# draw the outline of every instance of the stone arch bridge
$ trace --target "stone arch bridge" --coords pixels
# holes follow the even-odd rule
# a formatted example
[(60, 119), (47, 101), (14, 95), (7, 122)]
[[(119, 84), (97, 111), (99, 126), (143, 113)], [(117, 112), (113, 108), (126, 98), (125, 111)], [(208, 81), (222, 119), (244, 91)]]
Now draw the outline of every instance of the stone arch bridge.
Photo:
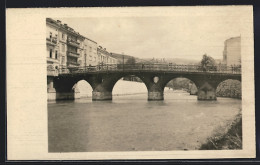
[(140, 78), (146, 86), (148, 93), (148, 100), (164, 100), (164, 89), (167, 83), (174, 78), (183, 77), (193, 81), (198, 90), (198, 100), (216, 100), (216, 89), (219, 83), (228, 79), (232, 79), (241, 81), (241, 75), (240, 68), (213, 68), (201, 69), (200, 66), (192, 65), (166, 65), (137, 64), (133, 65), (105, 65), (92, 67), (74, 68), (68, 69), (68, 68), (57, 70), (48, 70), (47, 82), (48, 86), (48, 100), (71, 99), (78, 98), (77, 91), (73, 88), (76, 83), (81, 80), (86, 80), (91, 86), (93, 90), (92, 93), (92, 100), (112, 100), (112, 90), (117, 81), (126, 76), (133, 75)]

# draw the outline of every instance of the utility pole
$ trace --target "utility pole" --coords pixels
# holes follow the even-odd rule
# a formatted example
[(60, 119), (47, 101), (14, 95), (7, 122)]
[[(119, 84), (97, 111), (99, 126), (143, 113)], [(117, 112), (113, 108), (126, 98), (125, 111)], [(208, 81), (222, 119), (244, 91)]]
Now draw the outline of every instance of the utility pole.
[(85, 58), (84, 57), (85, 63), (85, 73), (86, 71), (86, 56), (88, 55), (84, 54)]
[(124, 52), (122, 53), (123, 59), (123, 72), (124, 70)]

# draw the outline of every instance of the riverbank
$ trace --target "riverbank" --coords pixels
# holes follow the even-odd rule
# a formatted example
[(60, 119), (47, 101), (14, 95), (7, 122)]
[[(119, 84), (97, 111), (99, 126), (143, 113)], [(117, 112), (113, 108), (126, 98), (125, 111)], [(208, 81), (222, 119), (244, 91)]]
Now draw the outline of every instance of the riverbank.
[(209, 138), (208, 138), (206, 143), (201, 145), (200, 150), (230, 150), (228, 149), (237, 150), (242, 149), (242, 120), (241, 109), (240, 112), (235, 118), (232, 122), (230, 122), (226, 125), (225, 126), (221, 126), (214, 131), (215, 132), (214, 135)]

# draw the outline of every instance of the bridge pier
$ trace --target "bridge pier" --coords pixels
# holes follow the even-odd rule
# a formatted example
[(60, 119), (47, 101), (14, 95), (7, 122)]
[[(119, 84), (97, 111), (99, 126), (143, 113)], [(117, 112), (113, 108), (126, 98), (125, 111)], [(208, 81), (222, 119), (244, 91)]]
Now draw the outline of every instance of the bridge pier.
[(75, 85), (72, 90), (68, 91), (59, 91), (55, 93), (55, 99), (53, 100), (70, 100), (79, 99), (80, 97), (80, 92), (77, 86), (78, 85)]
[(54, 88), (53, 81), (53, 77), (48, 76), (47, 79), (47, 99), (50, 100), (56, 100), (56, 89)]
[(148, 101), (152, 101), (155, 100), (153, 101), (160, 100), (164, 100), (164, 92), (162, 91), (151, 91), (153, 92), (148, 92)]
[(76, 99), (80, 97), (78, 89), (75, 85), (78, 81), (82, 80), (86, 80), (91, 86), (93, 90), (92, 95), (92, 100), (112, 100), (112, 91), (114, 86), (119, 79), (125, 76), (130, 75), (134, 75), (138, 77), (143, 81), (146, 86), (148, 93), (148, 101), (157, 100), (164, 100), (164, 89), (167, 83), (171, 80), (178, 77), (184, 77), (189, 79), (194, 82), (198, 89), (197, 98), (199, 100), (216, 100), (216, 89), (219, 83), (227, 79), (236, 79), (241, 81), (241, 74), (225, 74), (201, 72), (195, 71), (197, 72), (191, 73), (189, 70), (169, 72), (169, 70), (165, 70), (165, 72), (160, 69), (157, 73), (158, 68), (154, 68), (157, 70), (148, 69), (150, 70), (131, 70), (120, 72), (111, 70), (110, 72), (106, 71), (105, 73), (101, 72), (93, 73), (81, 73), (75, 72), (78, 74), (61, 74), (57, 76), (47, 76), (47, 84), (48, 100)]
[(74, 81), (70, 80), (69, 81), (64, 79), (65, 80), (61, 80), (54, 77), (48, 76), (47, 79), (47, 86), (48, 100), (72, 100), (80, 98), (80, 94), (79, 90), (76, 83), (74, 86)]
[(144, 81), (147, 87), (148, 91), (148, 101), (153, 101), (164, 100), (164, 88), (166, 84), (167, 83), (165, 82), (169, 80), (163, 78), (163, 76), (151, 75), (150, 75), (145, 78), (144, 77)]
[(206, 82), (198, 89), (197, 98), (199, 100), (214, 100), (218, 99), (216, 97), (216, 91), (215, 87), (214, 87), (207, 82)]
[(216, 96), (216, 92), (214, 91), (208, 91), (198, 90), (198, 94), (197, 99), (200, 100), (217, 100)]
[(92, 100), (95, 101), (110, 100), (112, 100), (112, 92), (105, 91), (101, 92), (93, 91), (92, 94)]

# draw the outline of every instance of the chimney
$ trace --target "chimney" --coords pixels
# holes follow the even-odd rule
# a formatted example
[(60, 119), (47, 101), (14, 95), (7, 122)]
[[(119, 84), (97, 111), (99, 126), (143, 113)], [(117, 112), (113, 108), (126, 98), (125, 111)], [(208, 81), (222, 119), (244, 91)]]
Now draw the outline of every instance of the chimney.
[(61, 21), (59, 20), (56, 21), (58, 22), (56, 23), (61, 24)]

